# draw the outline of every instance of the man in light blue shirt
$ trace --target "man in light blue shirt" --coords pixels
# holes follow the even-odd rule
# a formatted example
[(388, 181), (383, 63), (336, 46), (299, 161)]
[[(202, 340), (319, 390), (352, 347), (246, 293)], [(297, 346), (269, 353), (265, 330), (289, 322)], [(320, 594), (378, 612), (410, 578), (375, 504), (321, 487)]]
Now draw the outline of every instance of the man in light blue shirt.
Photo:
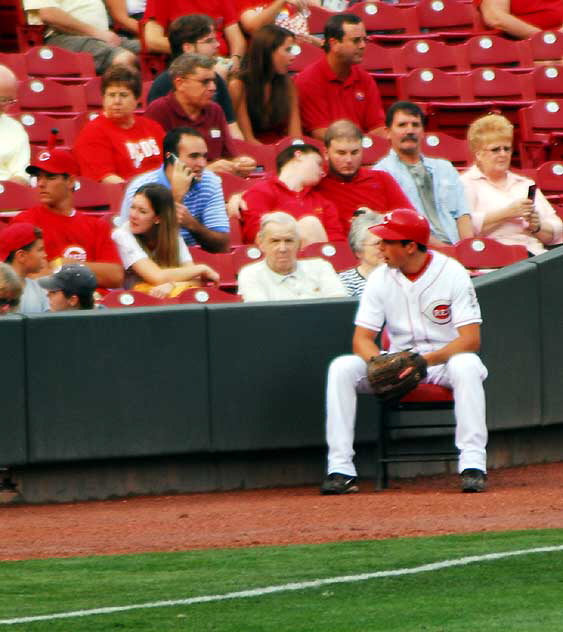
[(125, 191), (120, 214), (120, 223), (127, 222), (132, 199), (136, 191), (143, 185), (151, 183), (160, 183), (171, 190), (175, 201), (178, 220), (182, 237), (188, 246), (197, 245), (210, 252), (223, 252), (229, 249), (229, 232), (230, 228), (225, 206), (224, 196), (220, 177), (205, 168), (207, 164), (207, 146), (201, 134), (196, 130), (186, 127), (180, 127), (172, 130), (165, 136), (163, 144), (164, 164), (158, 169), (141, 174), (132, 180)]
[(390, 153), (374, 165), (374, 169), (386, 171), (393, 176), (418, 212), (427, 218), (431, 227), (430, 247), (456, 243), (461, 239), (473, 236), (473, 229), (468, 205), (459, 175), (454, 166), (447, 160), (424, 157), (419, 150), (424, 132), (424, 114), (416, 104), (406, 101), (397, 101), (386, 112), (386, 128), (391, 147)]

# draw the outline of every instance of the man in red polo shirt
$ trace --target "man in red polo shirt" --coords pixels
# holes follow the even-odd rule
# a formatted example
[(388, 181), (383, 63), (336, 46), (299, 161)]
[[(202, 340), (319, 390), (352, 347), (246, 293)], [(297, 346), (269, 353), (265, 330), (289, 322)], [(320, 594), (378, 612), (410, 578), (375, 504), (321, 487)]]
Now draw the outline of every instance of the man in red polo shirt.
[(144, 31), (145, 41), (148, 51), (171, 54), (170, 46), (167, 36), (168, 27), (172, 21), (181, 16), (193, 14), (205, 14), (214, 19), (219, 47), (218, 54), (224, 57), (230, 56), (233, 72), (239, 69), (240, 61), (245, 50), (245, 41), (238, 23), (238, 14), (232, 1), (223, 2), (219, 0), (147, 0), (143, 21), (145, 22)]
[(58, 149), (49, 149), (39, 153), (26, 171), (36, 177), (40, 204), (18, 214), (12, 222), (27, 222), (41, 229), (48, 260), (53, 270), (67, 263), (80, 263), (87, 266), (95, 274), (100, 287), (112, 288), (122, 286), (124, 273), (116, 246), (111, 237), (111, 225), (104, 220), (78, 212), (73, 208), (73, 191), (79, 167), (69, 151)]
[(366, 44), (366, 31), (361, 19), (353, 14), (335, 14), (329, 18), (324, 29), (324, 46), (326, 55), (301, 72), (295, 79), (298, 89), (301, 120), (304, 132), (322, 141), (326, 130), (331, 123), (339, 119), (348, 119), (358, 125), (364, 133), (384, 135), (384, 113), (379, 92), (374, 80), (366, 71), (359, 66), (363, 58)]
[(328, 172), (315, 188), (320, 193), (336, 205), (344, 234), (348, 234), (354, 211), (361, 207), (366, 207), (374, 211), (384, 213), (396, 208), (412, 208), (411, 203), (393, 177), (385, 171), (367, 169), (362, 167), (362, 141), (364, 136), (359, 128), (349, 120), (339, 120), (329, 126), (324, 137), (328, 161)]
[(256, 160), (246, 156), (234, 157), (236, 152), (222, 108), (212, 100), (216, 89), (214, 65), (214, 60), (209, 57), (193, 53), (185, 53), (174, 59), (169, 69), (174, 88), (172, 92), (151, 102), (145, 112), (146, 116), (158, 122), (166, 132), (178, 127), (189, 127), (200, 132), (205, 140), (208, 151), (207, 158), (209, 162), (207, 168), (215, 172), (226, 172), (246, 177), (256, 168)]
[(333, 203), (325, 198), (313, 189), (322, 177), (322, 158), (317, 147), (306, 144), (297, 144), (289, 146), (278, 154), (276, 161), (277, 175), (259, 181), (243, 194), (243, 206), (247, 207), (241, 213), (243, 239), (247, 243), (253, 242), (259, 229), (261, 217), (266, 213), (274, 211), (283, 211), (297, 218), (302, 247), (314, 242), (339, 241), (346, 239), (340, 224), (337, 210)]

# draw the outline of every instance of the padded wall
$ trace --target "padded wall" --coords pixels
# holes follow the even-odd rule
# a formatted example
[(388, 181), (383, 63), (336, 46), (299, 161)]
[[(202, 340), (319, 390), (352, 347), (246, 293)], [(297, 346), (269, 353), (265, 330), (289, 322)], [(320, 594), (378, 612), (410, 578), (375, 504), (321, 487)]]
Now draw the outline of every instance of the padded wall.
[(209, 449), (208, 367), (207, 362), (205, 308), (198, 305), (168, 308), (125, 309), (90, 312), (61, 313), (30, 316), (27, 321), (27, 373), (29, 388), (29, 457), (32, 462), (136, 456), (195, 452)]
[(8, 315), (0, 318), (0, 356), (2, 360), (0, 370), (0, 466), (23, 464), (27, 462), (26, 399), (25, 376), (24, 329), (22, 317), (15, 315)]

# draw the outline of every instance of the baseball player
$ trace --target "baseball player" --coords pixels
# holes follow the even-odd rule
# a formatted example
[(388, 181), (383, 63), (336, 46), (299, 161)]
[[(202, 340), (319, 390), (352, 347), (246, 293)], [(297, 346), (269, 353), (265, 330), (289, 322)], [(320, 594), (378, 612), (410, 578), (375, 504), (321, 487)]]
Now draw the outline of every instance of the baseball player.
[(461, 474), (461, 489), (466, 492), (484, 491), (486, 483), (486, 454), (487, 432), (485, 420), (485, 399), (482, 383), (488, 372), (476, 353), (480, 347), (480, 331), (481, 315), (474, 288), (467, 272), (458, 262), (438, 252), (427, 250), (430, 232), (428, 221), (410, 209), (397, 209), (385, 215), (384, 222), (369, 229), (381, 239), (380, 248), (385, 263), (370, 275), (356, 315), (353, 342), (354, 355), (339, 356), (331, 364), (328, 372), (326, 433), (328, 446), (328, 475), (321, 487), (322, 494), (340, 494), (358, 491), (353, 447), (357, 394), (372, 392), (366, 376), (366, 364), (370, 358), (382, 353), (373, 340), (386, 323), (390, 341), (390, 352), (410, 349), (421, 354), (428, 364), (428, 375), (424, 381), (451, 388), (454, 394), (456, 426), (455, 443), (460, 452), (458, 470)]

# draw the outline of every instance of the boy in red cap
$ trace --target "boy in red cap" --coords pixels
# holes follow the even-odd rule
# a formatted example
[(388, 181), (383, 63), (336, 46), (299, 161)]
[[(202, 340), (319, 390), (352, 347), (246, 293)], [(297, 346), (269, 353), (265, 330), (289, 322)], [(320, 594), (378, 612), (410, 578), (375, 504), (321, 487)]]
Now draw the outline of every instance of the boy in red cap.
[(0, 261), (10, 264), (22, 282), (24, 288), (22, 294), (18, 311), (22, 313), (32, 313), (49, 311), (49, 304), (45, 292), (34, 279), (28, 278), (29, 274), (35, 274), (47, 267), (47, 262), (42, 231), (29, 223), (23, 222), (12, 224), (0, 232)]
[(27, 222), (42, 229), (48, 259), (52, 268), (58, 268), (65, 263), (80, 263), (86, 265), (95, 273), (100, 287), (112, 288), (122, 286), (124, 274), (116, 247), (111, 237), (111, 227), (106, 221), (76, 211), (73, 207), (73, 194), (76, 178), (79, 172), (78, 165), (69, 151), (55, 148), (40, 152), (26, 171), (37, 178), (37, 186), (40, 204), (17, 215), (11, 222)]

